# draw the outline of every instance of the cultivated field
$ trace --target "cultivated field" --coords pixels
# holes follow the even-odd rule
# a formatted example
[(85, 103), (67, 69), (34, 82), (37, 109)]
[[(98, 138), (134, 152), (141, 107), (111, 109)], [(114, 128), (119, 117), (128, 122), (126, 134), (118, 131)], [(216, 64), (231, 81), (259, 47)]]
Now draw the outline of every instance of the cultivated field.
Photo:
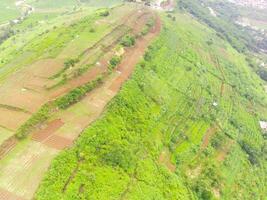
[[(239, 33), (231, 24), (216, 16), (211, 16), (194, 0), (180, 1), (175, 10), (171, 11), (176, 5), (174, 1), (152, 1), (150, 6), (132, 3), (121, 4), (116, 0), (109, 1), (39, 0), (27, 0), (23, 3), (33, 6), (34, 12), (21, 22), (12, 26), (15, 33), (4, 39), (0, 47), (0, 199), (44, 199), (92, 199), (96, 200), (183, 199), (263, 199), (267, 195), (265, 186), (266, 164), (266, 132), (260, 129), (259, 121), (267, 119), (267, 98), (263, 82), (255, 72), (245, 52), (247, 45), (243, 40), (235, 38)], [(221, 34), (217, 32), (220, 23), (229, 28)]]
[[(0, 141), (11, 137), (2, 144), (2, 153), (0, 181), (1, 195), (20, 197), (24, 199), (30, 199), (33, 195), (49, 165), (52, 158), (61, 150), (69, 147), (85, 128), (99, 117), (106, 105), (119, 90), (124, 81), (128, 79), (137, 63), (144, 53), (150, 42), (160, 31), (160, 21), (152, 11), (139, 7), (120, 6), (110, 10), (109, 16), (99, 17), (99, 13), (106, 12), (101, 10), (77, 21), (75, 25), (70, 24), (75, 30), (81, 30), (78, 37), (70, 41), (68, 45), (61, 47), (57, 54), (52, 53), (52, 58), (46, 58), (46, 52), (38, 59), (7, 78), (0, 88), (2, 110), (0, 110), (0, 116), (9, 115), (9, 120), (0, 118), (0, 122), (3, 127), (1, 134), (9, 134)], [(23, 125), (33, 118), (34, 114), (39, 111), (42, 105), (60, 98), (72, 91), (95, 80), (99, 76), (104, 76), (103, 83), (91, 92), (84, 96), (82, 100), (66, 109), (60, 110), (52, 110), (48, 119), (39, 123), (29, 131), (30, 138), (22, 143), (18, 140), (11, 136), (17, 133)], [(132, 35), (137, 38), (133, 47), (124, 46), (119, 43), (125, 35)], [(121, 55), (121, 60), (114, 72), (110, 67), (110, 60), (117, 54)], [(79, 60), (70, 68), (66, 69), (66, 61), (70, 54)], [(91, 24), (95, 24), (94, 31), (90, 35)], [(76, 70), (85, 68), (79, 75), (75, 74)], [(24, 163), (17, 168), (15, 163)], [(141, 35), (144, 28), (149, 30)], [(62, 32), (60, 28), (53, 33), (57, 35), (57, 31)], [(34, 47), (35, 38), (30, 46)], [(73, 49), (72, 45), (80, 48)], [(148, 22), (154, 23), (148, 26)], [(10, 134), (6, 130), (12, 130)]]

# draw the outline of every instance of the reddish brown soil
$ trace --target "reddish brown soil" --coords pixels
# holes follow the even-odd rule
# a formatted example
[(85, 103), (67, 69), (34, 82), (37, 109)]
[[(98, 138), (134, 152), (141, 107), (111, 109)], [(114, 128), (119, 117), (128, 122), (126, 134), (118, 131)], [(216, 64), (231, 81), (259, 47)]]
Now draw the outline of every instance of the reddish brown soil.
[(57, 119), (47, 124), (47, 126), (43, 129), (34, 133), (32, 136), (32, 139), (39, 142), (42, 142), (47, 139), (57, 130), (62, 126), (65, 124), (59, 119)]
[(125, 55), (124, 58), (120, 64), (117, 69), (121, 74), (112, 84), (110, 87), (111, 91), (117, 92), (120, 88), (123, 82), (129, 78), (131, 74), (134, 69), (135, 65), (139, 62), (150, 42), (157, 34), (159, 34), (161, 27), (161, 23), (159, 17), (157, 17), (155, 27), (153, 27), (151, 31), (146, 37), (138, 39), (135, 45), (135, 47), (126, 49)]
[(10, 151), (14, 148), (18, 141), (14, 136), (10, 138), (5, 141), (5, 142), (0, 145), (0, 160)]
[(19, 197), (14, 194), (10, 192), (0, 188), (0, 200), (23, 200), (23, 198)]
[(217, 127), (215, 126), (213, 126), (209, 128), (206, 133), (204, 137), (203, 136), (202, 146), (201, 144), (201, 149), (203, 149), (207, 148), (207, 147), (209, 144), (209, 142), (212, 137), (216, 132), (217, 131)]
[(176, 168), (177, 167), (173, 164), (172, 164), (169, 152), (168, 150), (163, 150), (159, 157), (159, 163), (160, 163), (166, 166), (171, 172), (175, 172)]
[(42, 143), (49, 147), (59, 150), (65, 149), (66, 148), (72, 145), (73, 141), (69, 139), (56, 135), (51, 135), (47, 140)]
[[(9, 105), (15, 107), (21, 108), (31, 112), (35, 112), (38, 108), (48, 100), (46, 94), (44, 93), (45, 89), (45, 85), (52, 81), (46, 78), (55, 73), (63, 67), (63, 61), (56, 59), (47, 59), (38, 61), (30, 66), (16, 73), (9, 78), (0, 88), (0, 104)], [(2, 115), (1, 111), (0, 115)]]
[[(106, 61), (112, 57), (112, 55), (109, 55), (108, 58), (106, 57), (99, 61), (101, 64), (100, 66), (96, 66), (78, 78), (70, 81), (64, 86), (55, 90), (49, 94), (51, 100), (62, 95), (74, 88), (84, 84), (94, 79), (99, 75), (106, 72), (108, 67), (108, 61)], [(124, 19), (126, 24), (131, 27), (133, 27), (133, 32), (140, 33), (144, 25), (147, 21), (152, 15), (148, 12), (143, 12), (135, 14), (131, 13), (129, 17)], [(139, 41), (139, 45), (138, 47), (138, 43), (134, 48), (130, 49), (126, 53), (125, 57), (129, 57), (129, 55), (133, 52), (137, 53), (137, 51), (140, 55), (140, 57), (138, 57), (138, 61), (147, 46), (147, 44), (151, 37), (152, 37), (160, 31), (160, 21), (158, 17), (156, 22), (157, 22), (155, 27), (152, 28), (152, 35), (142, 42)], [(133, 62), (132, 60), (128, 60), (128, 61), (127, 65), (130, 65), (134, 67), (134, 65), (138, 62)], [(119, 84), (128, 78), (128, 75), (126, 75), (126, 79), (125, 78), (121, 78), (121, 80), (117, 80)], [(128, 69), (130, 73), (133, 70), (129, 69)], [(133, 55), (132, 58), (137, 56)], [(125, 62), (124, 65), (127, 61), (123, 61)], [(89, 50), (87, 50), (88, 52), (89, 54)]]
[(5, 109), (7, 108), (0, 108), (0, 125), (4, 127), (6, 127), (11, 130), (15, 130), (21, 126), (30, 116), (30, 114), (13, 110)]
[(49, 94), (48, 94), (50, 99), (54, 99), (65, 94), (70, 91), (70, 90), (74, 88), (82, 85), (88, 82), (93, 80), (99, 75), (105, 71), (106, 71), (106, 66), (102, 66), (100, 67), (95, 67), (91, 69), (91, 70), (79, 77), (79, 79), (74, 79), (70, 81), (63, 87), (58, 88), (54, 90), (54, 91)]

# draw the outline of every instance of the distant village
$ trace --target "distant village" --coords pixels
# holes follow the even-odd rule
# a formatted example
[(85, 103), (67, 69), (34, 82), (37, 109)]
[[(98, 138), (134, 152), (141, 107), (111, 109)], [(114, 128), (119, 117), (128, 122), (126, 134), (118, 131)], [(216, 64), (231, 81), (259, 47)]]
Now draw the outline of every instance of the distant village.
[(248, 7), (252, 7), (260, 9), (267, 9), (267, 1), (265, 0), (229, 0), (229, 1), (238, 5)]
[(153, 1), (149, 0), (125, 0), (128, 2), (132, 2), (145, 5), (146, 6), (148, 6), (154, 9), (160, 10), (171, 11), (174, 9), (175, 5), (175, 4), (174, 0), (157, 0)]

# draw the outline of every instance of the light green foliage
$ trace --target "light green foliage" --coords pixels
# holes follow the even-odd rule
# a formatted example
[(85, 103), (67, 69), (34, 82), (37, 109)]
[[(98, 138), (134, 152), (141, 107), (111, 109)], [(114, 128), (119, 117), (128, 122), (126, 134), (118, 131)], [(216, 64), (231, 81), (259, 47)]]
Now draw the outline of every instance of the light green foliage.
[[(265, 142), (258, 125), (259, 119), (267, 119), (266, 104), (266, 95), (263, 90), (259, 79), (248, 66), (244, 55), (237, 52), (224, 40), (218, 37), (214, 31), (197, 22), (187, 14), (176, 14), (175, 20), (163, 16), (164, 25), (160, 36), (149, 48), (142, 61), (138, 64), (132, 77), (124, 86), (117, 96), (112, 100), (103, 116), (86, 130), (77, 141), (74, 147), (65, 151), (55, 159), (49, 171), (36, 194), (36, 199), (92, 199), (96, 200), (125, 199), (133, 200), (146, 199), (205, 199), (205, 200), (218, 198), (223, 199), (263, 199), (266, 195), (266, 191), (264, 177), (266, 173), (266, 162), (263, 158)], [(204, 137), (209, 127), (218, 126), (217, 136), (208, 143), (206, 147), (202, 147)], [(164, 159), (162, 152), (167, 148), (170, 156)], [(226, 151), (225, 159), (220, 160), (217, 156)], [(214, 41), (208, 45), (206, 41)], [(231, 149), (227, 153), (226, 148)]]

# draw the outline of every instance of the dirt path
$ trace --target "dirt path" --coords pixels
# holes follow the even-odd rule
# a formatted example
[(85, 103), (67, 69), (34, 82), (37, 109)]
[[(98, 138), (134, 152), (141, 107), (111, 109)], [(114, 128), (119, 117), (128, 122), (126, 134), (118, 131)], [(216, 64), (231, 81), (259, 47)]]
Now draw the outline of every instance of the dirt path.
[(121, 87), (124, 82), (128, 79), (153, 38), (154, 39), (159, 33), (161, 28), (161, 23), (159, 17), (157, 17), (155, 28), (143, 38), (136, 41), (135, 47), (126, 49), (123, 59), (116, 72), (110, 75), (104, 82), (104, 84), (94, 90), (78, 103), (63, 111), (60, 111), (51, 116), (51, 121), (49, 122), (37, 132), (32, 135), (32, 140), (16, 146), (4, 159), (0, 161), (0, 189), (0, 197), (7, 193), (26, 199), (31, 199), (33, 196), (44, 174), (47, 170), (53, 158), (63, 149), (71, 145), (84, 129), (100, 116), (108, 102), (114, 97)]
[(210, 140), (214, 134), (215, 134), (218, 129), (216, 125), (214, 127), (214, 125), (210, 127), (207, 131), (203, 138), (203, 140), (201, 146), (201, 150), (203, 150), (207, 148), (209, 144)]

